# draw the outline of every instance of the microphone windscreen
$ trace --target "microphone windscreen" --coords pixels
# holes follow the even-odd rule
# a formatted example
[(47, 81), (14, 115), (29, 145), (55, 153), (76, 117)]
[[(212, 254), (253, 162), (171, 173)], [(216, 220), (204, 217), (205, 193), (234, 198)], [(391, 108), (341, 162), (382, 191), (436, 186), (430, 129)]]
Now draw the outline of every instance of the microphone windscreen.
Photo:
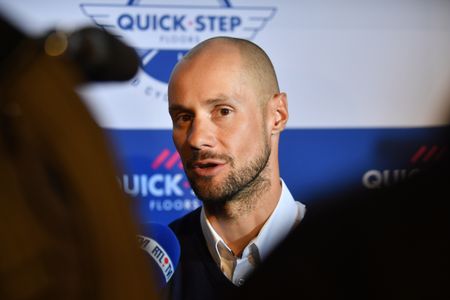
[(137, 72), (140, 62), (139, 58), (135, 50), (117, 38), (107, 31), (92, 27), (87, 27), (76, 31), (69, 35), (68, 40), (68, 55), (78, 66), (88, 81), (95, 81), (99, 82), (106, 81), (121, 81), (130, 80)]
[(24, 34), (11, 24), (3, 18), (3, 17), (0, 13), (0, 34), (2, 41), (0, 48), (0, 68), (2, 62), (7, 60), (11, 53), (19, 46), (22, 41), (26, 38)]
[(176, 236), (168, 226), (156, 223), (145, 223), (140, 225), (140, 233), (138, 236), (139, 243), (142, 250), (146, 252), (146, 256), (149, 259), (150, 267), (153, 271), (159, 288), (163, 288), (169, 281), (175, 271), (179, 261), (180, 255), (180, 245)]

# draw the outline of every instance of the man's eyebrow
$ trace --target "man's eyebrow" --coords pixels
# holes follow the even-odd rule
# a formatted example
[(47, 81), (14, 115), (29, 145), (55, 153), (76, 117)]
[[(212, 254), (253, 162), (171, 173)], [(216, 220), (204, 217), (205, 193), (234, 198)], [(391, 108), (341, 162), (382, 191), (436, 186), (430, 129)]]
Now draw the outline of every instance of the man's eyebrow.
[[(218, 104), (230, 102), (238, 104), (239, 102), (237, 99), (233, 98), (220, 94), (216, 96), (216, 97), (205, 100), (204, 104), (211, 106), (217, 105)], [(169, 105), (169, 113), (173, 113), (182, 111), (191, 112), (192, 110), (181, 104), (173, 104)]]
[(213, 98), (208, 99), (206, 100), (206, 104), (211, 105), (215, 105), (222, 102), (232, 102), (237, 103), (239, 102), (237, 99), (231, 98), (227, 96), (220, 94), (219, 95)]
[(169, 106), (169, 113), (180, 111), (188, 111), (190, 110), (185, 107), (185, 106), (178, 104), (173, 104)]

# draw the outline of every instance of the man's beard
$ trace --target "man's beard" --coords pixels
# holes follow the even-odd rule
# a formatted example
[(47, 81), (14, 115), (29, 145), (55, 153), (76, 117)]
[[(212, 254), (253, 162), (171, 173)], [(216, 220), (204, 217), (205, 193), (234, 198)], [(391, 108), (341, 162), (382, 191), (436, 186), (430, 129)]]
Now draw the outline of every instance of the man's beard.
[(203, 177), (199, 178), (194, 175), (188, 175), (189, 181), (197, 197), (203, 202), (205, 206), (214, 207), (218, 208), (231, 201), (249, 201), (254, 195), (265, 191), (270, 184), (270, 182), (264, 174), (271, 154), (271, 149), (268, 143), (265, 143), (263, 148), (257, 157), (240, 168), (235, 170), (234, 161), (231, 157), (225, 155), (215, 154), (211, 152), (200, 152), (193, 157), (187, 165), (190, 166), (197, 160), (208, 159), (219, 159), (229, 164), (231, 169), (228, 175), (223, 182), (213, 182), (215, 177)]

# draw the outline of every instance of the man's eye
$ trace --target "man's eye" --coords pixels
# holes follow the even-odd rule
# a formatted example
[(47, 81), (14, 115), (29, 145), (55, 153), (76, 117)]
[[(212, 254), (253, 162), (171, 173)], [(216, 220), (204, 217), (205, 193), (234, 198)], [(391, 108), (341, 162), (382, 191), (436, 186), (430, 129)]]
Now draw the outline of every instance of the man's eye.
[(183, 115), (179, 115), (176, 117), (176, 121), (179, 122), (189, 122), (192, 118), (192, 116), (188, 114), (181, 114)]
[(230, 114), (231, 112), (231, 110), (227, 108), (221, 108), (219, 111), (220, 115), (222, 116), (226, 116)]

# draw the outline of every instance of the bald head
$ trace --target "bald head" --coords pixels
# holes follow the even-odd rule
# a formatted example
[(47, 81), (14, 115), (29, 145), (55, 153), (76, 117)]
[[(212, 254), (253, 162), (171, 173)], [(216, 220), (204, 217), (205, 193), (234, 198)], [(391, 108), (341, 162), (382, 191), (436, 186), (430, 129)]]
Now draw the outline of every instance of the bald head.
[(247, 40), (243, 39), (228, 37), (214, 37), (200, 43), (190, 50), (182, 59), (174, 69), (174, 74), (177, 70), (177, 67), (186, 62), (193, 60), (200, 56), (210, 56), (212, 60), (223, 52), (227, 53), (236, 52), (239, 56), (241, 71), (241, 75), (246, 76), (251, 84), (253, 84), (256, 90), (262, 97), (261, 99), (267, 100), (267, 97), (279, 92), (278, 82), (274, 68), (267, 54), (257, 45)]

